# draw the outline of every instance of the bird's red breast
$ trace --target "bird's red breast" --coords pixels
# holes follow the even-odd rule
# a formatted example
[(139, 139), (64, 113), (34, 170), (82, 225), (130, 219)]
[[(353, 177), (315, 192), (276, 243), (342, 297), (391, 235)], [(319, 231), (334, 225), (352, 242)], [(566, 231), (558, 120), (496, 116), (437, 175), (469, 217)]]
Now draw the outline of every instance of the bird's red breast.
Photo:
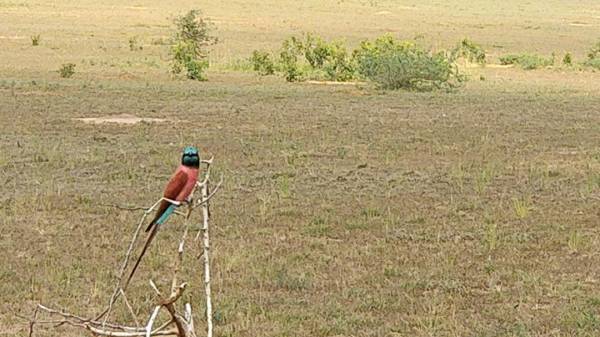
[[(187, 199), (193, 191), (197, 181), (199, 171), (198, 168), (188, 167), (184, 165), (180, 165), (175, 172), (169, 181), (165, 189), (163, 196), (168, 199), (178, 201), (183, 201)], [(160, 218), (160, 217), (170, 205), (169, 201), (163, 200), (158, 207), (155, 217), (150, 223), (146, 231), (147, 231), (153, 226), (154, 222)]]

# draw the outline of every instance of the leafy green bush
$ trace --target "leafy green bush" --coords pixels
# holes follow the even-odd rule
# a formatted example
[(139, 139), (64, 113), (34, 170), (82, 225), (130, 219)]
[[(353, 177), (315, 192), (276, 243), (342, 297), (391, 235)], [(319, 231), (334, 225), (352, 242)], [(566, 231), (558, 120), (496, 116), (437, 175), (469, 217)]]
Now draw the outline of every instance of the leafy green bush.
[(73, 63), (66, 63), (65, 65), (64, 63), (58, 71), (61, 77), (64, 78), (68, 78), (72, 77), (73, 74), (74, 76), (75, 70), (75, 66), (77, 66)]
[(510, 54), (500, 57), (501, 64), (506, 65), (513, 65), (511, 64), (519, 65), (523, 69), (528, 70), (537, 69), (543, 67), (549, 66), (553, 64), (553, 60), (545, 58), (536, 54), (522, 53), (524, 54)]
[(470, 40), (465, 38), (458, 45), (453, 52), (458, 56), (466, 58), (470, 62), (474, 62), (482, 65), (486, 63), (486, 55), (485, 51), (482, 46)]
[(306, 34), (301, 38), (293, 36), (284, 41), (280, 50), (279, 67), (288, 81), (298, 81), (305, 77), (317, 79), (322, 79), (336, 81), (347, 81), (355, 78), (355, 71), (352, 59), (342, 41), (338, 41), (326, 42), (320, 37), (310, 34)]
[(250, 63), (251, 63), (254, 71), (258, 72), (262, 76), (274, 74), (275, 70), (275, 66), (273, 61), (271, 57), (271, 54), (265, 51), (254, 50), (252, 55), (250, 59)]
[(600, 41), (596, 43), (589, 52), (588, 55), (588, 59), (593, 59), (600, 58)]
[(436, 89), (444, 89), (448, 90), (458, 87), (466, 79), (459, 72), (456, 66), (454, 56), (445, 52), (430, 52), (417, 45), (414, 41), (399, 41), (390, 36), (384, 36), (372, 41), (363, 41), (358, 49), (354, 50), (353, 57), (357, 65), (357, 72), (364, 77), (375, 82), (383, 89), (404, 89), (420, 91), (428, 91)]
[(564, 56), (562, 61), (563, 65), (568, 66), (572, 66), (573, 62), (571, 53), (567, 52)]
[(298, 81), (302, 78), (303, 73), (300, 68), (299, 63), (299, 56), (302, 55), (303, 45), (296, 37), (292, 37), (283, 41), (280, 53), (280, 67), (284, 74), (285, 79), (290, 82)]
[(208, 53), (205, 47), (217, 42), (216, 38), (210, 35), (210, 26), (200, 15), (200, 11), (196, 10), (191, 10), (185, 15), (178, 17), (174, 20), (176, 31), (171, 48), (172, 64), (172, 72), (178, 74), (185, 70), (187, 78), (195, 80), (206, 80), (205, 71), (209, 66)]
[(584, 65), (590, 67), (600, 70), (600, 42), (599, 40), (592, 48), (589, 52), (588, 55), (588, 60), (584, 62)]
[(519, 59), (520, 55), (513, 54), (510, 54), (502, 56), (499, 59), (501, 64), (504, 65), (510, 65), (517, 64)]
[(303, 42), (300, 46), (302, 49), (306, 60), (310, 66), (317, 74), (321, 72), (326, 80), (341, 81), (347, 81), (354, 78), (355, 70), (353, 64), (352, 59), (348, 53), (346, 47), (342, 41), (332, 41), (328, 43), (321, 38), (307, 33)]

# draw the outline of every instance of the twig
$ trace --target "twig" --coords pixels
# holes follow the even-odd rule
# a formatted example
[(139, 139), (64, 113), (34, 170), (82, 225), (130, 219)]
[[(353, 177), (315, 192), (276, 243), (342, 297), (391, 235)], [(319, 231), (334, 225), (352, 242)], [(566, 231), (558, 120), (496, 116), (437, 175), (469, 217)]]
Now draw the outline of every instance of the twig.
[[(202, 203), (203, 223), (202, 231), (203, 233), (203, 243), (204, 267), (204, 277), (206, 300), (207, 333), (207, 337), (212, 337), (213, 332), (212, 317), (212, 303), (211, 298), (210, 275), (210, 257), (209, 252), (210, 248), (209, 239), (209, 202)], [(206, 174), (207, 179), (207, 183), (202, 186), (201, 193), (203, 199), (208, 201), (209, 191), (210, 163), (209, 163)]]
[(151, 280), (149, 280), (149, 283), (152, 289), (156, 292), (159, 297), (162, 297), (162, 295), (160, 291), (157, 287), (155, 283)]
[(135, 312), (129, 302), (122, 288), (119, 288), (122, 297), (132, 316), (137, 327), (141, 326), (140, 325), (140, 324), (135, 313)]
[(140, 206), (122, 206), (118, 204), (100, 204), (100, 206), (107, 207), (111, 207), (116, 208), (122, 210), (132, 211), (143, 210), (145, 211), (148, 210), (148, 207)]
[(182, 321), (181, 316), (178, 315), (173, 304), (175, 302), (182, 296), (183, 292), (187, 288), (187, 283), (183, 283), (178, 287), (174, 289), (168, 298), (162, 298), (161, 292), (152, 280), (150, 280), (150, 284), (153, 289), (157, 294), (159, 298), (159, 305), (164, 306), (171, 315), (172, 319), (170, 320), (175, 323), (178, 333), (177, 335), (181, 337), (186, 337), (186, 325), (185, 320)]
[[(221, 176), (221, 178), (219, 182), (215, 187), (215, 188), (208, 197), (204, 198), (203, 196), (202, 200), (198, 200), (194, 206), (193, 204), (193, 208), (194, 208), (201, 205), (206, 203), (214, 196), (221, 186), (223, 182), (223, 176)], [(206, 185), (202, 185), (202, 187), (204, 186)]]
[(178, 248), (178, 255), (175, 264), (172, 282), (171, 288), (171, 292), (172, 292), (176, 291), (177, 281), (178, 276), (183, 260), (183, 256), (185, 241), (188, 233), (187, 218), (186, 219), (186, 225), (181, 239)]
[(152, 333), (152, 327), (156, 318), (161, 307), (159, 304), (158, 306), (156, 306), (147, 324), (146, 329), (146, 337), (151, 337)]
[[(41, 304), (38, 304), (37, 307), (42, 310), (50, 314), (53, 314), (61, 316), (67, 319), (72, 319), (77, 321), (82, 324), (90, 324), (101, 325), (102, 322), (95, 320), (91, 320), (86, 318), (62, 311), (58, 310), (52, 309)], [(104, 324), (111, 328), (115, 329), (128, 330), (128, 327), (109, 323)], [(130, 328), (129, 330), (135, 330), (135, 328)]]
[(31, 337), (33, 336), (33, 330), (36, 318), (37, 318), (37, 316), (39, 308), (37, 306), (34, 310), (31, 321), (30, 320), (29, 327), (29, 332), (28, 336)]

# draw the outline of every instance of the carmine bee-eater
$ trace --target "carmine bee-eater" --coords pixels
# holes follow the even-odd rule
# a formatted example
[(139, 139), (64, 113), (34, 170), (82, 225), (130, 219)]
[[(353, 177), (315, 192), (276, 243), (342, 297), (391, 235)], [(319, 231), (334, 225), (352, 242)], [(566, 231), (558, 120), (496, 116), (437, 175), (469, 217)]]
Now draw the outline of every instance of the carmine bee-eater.
[(181, 203), (190, 201), (189, 199), (196, 185), (199, 171), (200, 157), (197, 148), (189, 146), (184, 149), (182, 157), (181, 164), (177, 169), (169, 181), (166, 187), (161, 201), (155, 216), (146, 229), (146, 232), (151, 231), (141, 252), (139, 257), (134, 266), (123, 288), (127, 287), (149, 245), (160, 227), (176, 209)]

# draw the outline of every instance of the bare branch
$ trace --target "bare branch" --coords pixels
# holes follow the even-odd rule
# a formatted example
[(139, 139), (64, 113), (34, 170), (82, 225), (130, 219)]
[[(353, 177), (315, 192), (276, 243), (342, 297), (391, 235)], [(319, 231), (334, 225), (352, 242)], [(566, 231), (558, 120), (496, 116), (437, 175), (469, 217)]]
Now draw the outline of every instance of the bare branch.
[(204, 197), (200, 200), (197, 201), (195, 205), (191, 206), (194, 208), (201, 205), (206, 203), (214, 196), (221, 186), (223, 182), (223, 175), (221, 175), (221, 178), (218, 184), (216, 185), (214, 190), (205, 198)]
[(121, 288), (119, 288), (122, 297), (132, 316), (137, 327), (141, 326), (140, 325), (140, 324), (135, 313), (135, 312), (129, 302), (124, 292)]
[(159, 305), (160, 306), (156, 306), (151, 316), (150, 317), (146, 327), (146, 337), (151, 337), (152, 335), (152, 327), (157, 316), (160, 310), (161, 306)]

